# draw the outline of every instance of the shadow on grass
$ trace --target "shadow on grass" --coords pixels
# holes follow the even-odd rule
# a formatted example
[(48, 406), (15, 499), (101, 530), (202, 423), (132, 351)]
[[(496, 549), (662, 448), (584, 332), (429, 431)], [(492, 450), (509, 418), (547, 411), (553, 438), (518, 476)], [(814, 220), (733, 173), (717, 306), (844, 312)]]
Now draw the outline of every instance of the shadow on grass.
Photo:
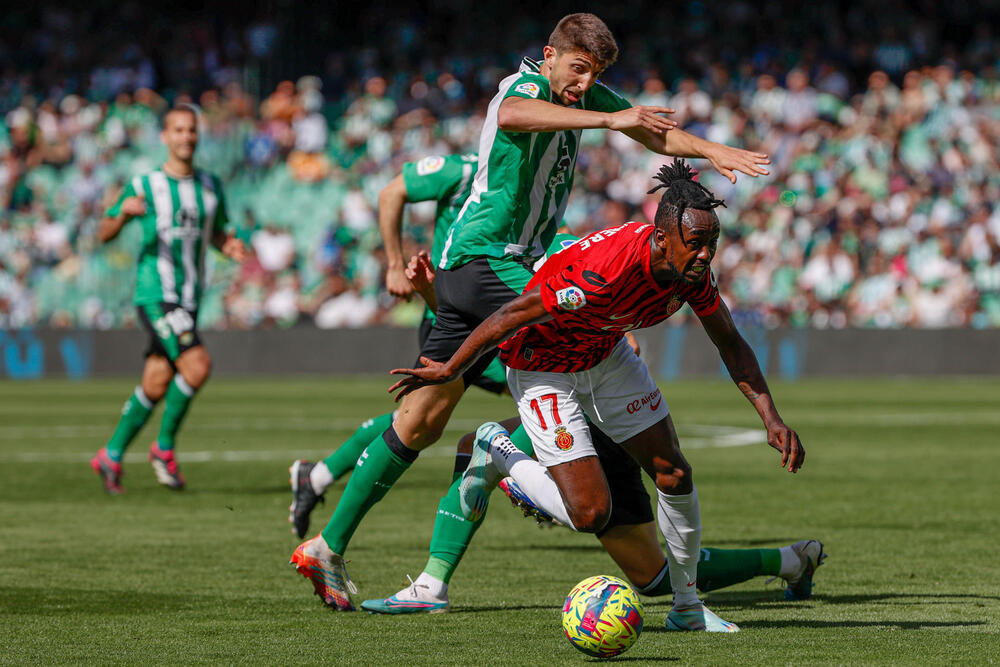
[(741, 629), (756, 628), (784, 628), (789, 627), (802, 628), (858, 628), (891, 627), (901, 629), (914, 630), (930, 628), (965, 627), (987, 625), (986, 621), (957, 621), (953, 622), (935, 621), (912, 621), (892, 620), (870, 621), (828, 621), (806, 620), (782, 620), (778, 621), (744, 621), (739, 624)]
[(73, 589), (60, 586), (52, 589), (0, 586), (0, 614), (10, 614), (40, 616), (53, 616), (85, 612), (90, 613), (118, 615), (128, 615), (200, 609), (207, 604), (218, 604), (217, 600), (207, 600), (205, 596), (196, 594), (160, 593), (151, 594), (130, 590), (107, 590)]
[(623, 662), (639, 661), (648, 662), (675, 662), (681, 659), (677, 657), (667, 657), (637, 656), (634, 657), (630, 656), (628, 657), (616, 657), (604, 659), (600, 658), (593, 658), (586, 660), (586, 662), (604, 664)]
[(762, 606), (772, 607), (776, 606), (793, 607), (817, 603), (841, 605), (878, 604), (901, 606), (915, 606), (931, 604), (944, 604), (955, 601), (988, 600), (1000, 600), (1000, 596), (956, 593), (945, 594), (939, 593), (884, 593), (862, 594), (814, 594), (808, 601), (792, 602), (784, 600), (780, 589), (771, 591), (745, 592), (735, 592), (713, 591), (705, 596), (712, 608), (729, 609), (744, 609)]

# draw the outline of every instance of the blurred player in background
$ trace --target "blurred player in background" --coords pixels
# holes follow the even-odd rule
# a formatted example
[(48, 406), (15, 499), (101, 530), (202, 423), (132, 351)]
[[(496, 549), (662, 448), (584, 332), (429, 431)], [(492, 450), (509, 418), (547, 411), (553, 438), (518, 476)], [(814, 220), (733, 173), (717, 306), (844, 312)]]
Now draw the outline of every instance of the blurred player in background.
[[(439, 260), (447, 233), (470, 192), (477, 165), (477, 155), (432, 156), (404, 164), (401, 173), (382, 189), (379, 195), (378, 221), (387, 259), (386, 286), (391, 295), (409, 300), (415, 290), (406, 274), (407, 267), (402, 247), (402, 230), (404, 210), (407, 203), (437, 201), (430, 255), (422, 254), (419, 261), (431, 271), (430, 279), (422, 281), (423, 289), (420, 293), (426, 304), (419, 330), (419, 346), (423, 346), (435, 320), (436, 301), (433, 289), (433, 267)], [(335, 451), (324, 460), (314, 463), (303, 460), (295, 461), (289, 469), (293, 499), (290, 507), (289, 520), (293, 525), (293, 532), (302, 538), (306, 535), (310, 522), (310, 514), (331, 484), (352, 470), (368, 445), (391, 425), (395, 412), (388, 412), (367, 420)], [(492, 393), (503, 393), (506, 389), (505, 369), (497, 359), (473, 383)], [(415, 256), (411, 264), (412, 278), (416, 280), (418, 271), (423, 275)], [(460, 461), (458, 471), (464, 470), (468, 460), (466, 456)]]
[[(676, 124), (660, 115), (672, 111), (663, 107), (634, 107), (596, 79), (617, 57), (618, 47), (607, 25), (593, 14), (572, 14), (561, 19), (543, 50), (543, 61), (524, 58), (519, 72), (505, 78), (489, 106), (480, 139), (478, 167), (471, 192), (446, 238), (434, 287), (438, 304), (437, 320), (421, 351), (421, 359), (444, 361), (451, 357), (477, 324), (520, 294), (532, 276), (531, 266), (544, 255), (562, 219), (573, 183), (575, 164), (583, 128), (617, 129), (656, 153), (707, 158), (721, 173), (734, 180), (734, 170), (755, 176), (766, 173), (767, 156), (712, 143), (675, 129)], [(483, 356), (450, 383), (422, 388), (405, 399), (391, 425), (367, 446), (339, 501), (335, 513), (321, 535), (300, 545), (291, 558), (300, 574), (312, 580), (315, 588), (327, 604), (338, 609), (352, 609), (342, 554), (365, 513), (384, 496), (422, 451), (438, 440), (463, 393), (493, 360), (494, 353)]]
[(159, 483), (173, 489), (182, 489), (186, 483), (174, 456), (175, 438), (197, 390), (206, 382), (211, 370), (211, 359), (197, 332), (197, 314), (203, 287), (204, 257), (208, 244), (238, 262), (247, 257), (245, 245), (224, 229), (228, 220), (221, 182), (216, 176), (194, 168), (193, 160), (198, 141), (198, 116), (193, 107), (183, 106), (172, 109), (164, 116), (161, 138), (167, 150), (167, 160), (159, 169), (132, 179), (125, 187), (116, 204), (107, 211), (97, 233), (105, 244), (117, 237), (124, 225), (137, 218), (143, 229), (134, 302), (149, 340), (141, 381), (122, 408), (119, 423), (107, 445), (98, 451), (90, 465), (101, 478), (106, 492), (113, 494), (122, 493), (122, 459), (126, 449), (150, 416), (157, 402), (166, 397), (159, 434), (149, 449), (149, 460)]

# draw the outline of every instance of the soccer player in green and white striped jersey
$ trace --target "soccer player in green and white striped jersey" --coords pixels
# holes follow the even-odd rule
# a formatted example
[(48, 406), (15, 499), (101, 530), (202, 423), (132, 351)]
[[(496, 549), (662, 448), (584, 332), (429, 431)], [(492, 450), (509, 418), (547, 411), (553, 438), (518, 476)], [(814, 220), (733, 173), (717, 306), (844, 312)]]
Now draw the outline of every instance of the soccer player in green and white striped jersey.
[[(552, 240), (568, 202), (583, 128), (618, 130), (659, 154), (708, 159), (716, 169), (735, 182), (735, 170), (753, 176), (767, 174), (768, 156), (710, 142), (675, 129), (676, 123), (662, 116), (672, 109), (632, 105), (597, 80), (599, 76), (617, 57), (617, 45), (605, 23), (592, 14), (569, 14), (559, 22), (544, 48), (542, 62), (525, 58), (519, 71), (504, 79), (488, 108), (480, 139), (478, 168), (470, 194), (447, 238), (434, 284), (438, 302), (437, 321), (421, 351), (421, 364), (446, 362), (478, 324), (518, 296), (531, 278), (531, 267)], [(483, 372), (496, 353), (485, 354), (458, 381), (423, 387), (405, 397), (393, 424), (370, 443), (347, 485), (330, 522), (319, 537), (302, 544), (292, 557), (299, 572), (310, 578), (320, 596), (333, 608), (352, 609), (342, 555), (364, 514), (380, 500), (423, 450), (438, 439), (467, 386)]]
[(91, 460), (92, 469), (101, 477), (107, 493), (121, 494), (122, 460), (125, 450), (150, 416), (156, 403), (166, 397), (159, 435), (150, 448), (149, 458), (158, 482), (173, 489), (182, 489), (185, 483), (174, 456), (175, 437), (194, 396), (210, 375), (211, 358), (198, 337), (196, 319), (203, 286), (204, 255), (209, 244), (234, 260), (241, 261), (248, 255), (243, 243), (225, 230), (227, 215), (220, 179), (192, 166), (198, 139), (197, 116), (193, 107), (183, 106), (170, 110), (164, 117), (161, 139), (167, 148), (168, 158), (161, 168), (132, 179), (103, 219), (97, 234), (103, 243), (115, 239), (125, 224), (136, 218), (142, 224), (143, 238), (139, 257), (135, 297), (140, 319), (150, 338), (141, 382), (123, 406), (119, 423), (108, 443)]
[[(470, 192), (478, 161), (476, 154), (455, 154), (443, 156), (430, 156), (403, 165), (402, 171), (379, 192), (378, 221), (387, 259), (386, 288), (393, 296), (409, 299), (415, 290), (407, 275), (402, 245), (402, 224), (406, 204), (427, 201), (437, 201), (431, 250), (424, 260), (430, 263), (429, 270), (439, 261), (447, 234)], [(310, 514), (331, 484), (352, 470), (364, 450), (373, 439), (380, 436), (393, 422), (394, 411), (366, 419), (345, 442), (325, 459), (314, 464), (304, 460), (295, 461), (289, 469), (293, 500), (289, 508), (289, 520), (297, 536), (304, 537), (309, 528)], [(505, 368), (497, 358), (473, 383), (481, 388), (497, 394), (506, 391)], [(420, 292), (427, 304), (419, 330), (419, 343), (422, 347), (435, 322), (436, 301), (431, 287)]]

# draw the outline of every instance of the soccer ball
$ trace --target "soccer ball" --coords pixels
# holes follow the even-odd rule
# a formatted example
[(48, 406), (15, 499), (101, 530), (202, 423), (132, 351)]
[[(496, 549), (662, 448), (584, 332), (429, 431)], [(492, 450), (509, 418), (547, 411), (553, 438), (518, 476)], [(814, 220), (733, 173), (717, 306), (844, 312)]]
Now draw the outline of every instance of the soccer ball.
[(643, 615), (641, 602), (637, 593), (629, 584), (620, 578), (604, 575), (598, 575), (582, 581), (571, 590), (564, 603), (562, 615), (563, 628), (567, 638), (574, 647), (590, 656), (607, 658), (621, 654), (633, 645), (640, 635), (643, 624)]

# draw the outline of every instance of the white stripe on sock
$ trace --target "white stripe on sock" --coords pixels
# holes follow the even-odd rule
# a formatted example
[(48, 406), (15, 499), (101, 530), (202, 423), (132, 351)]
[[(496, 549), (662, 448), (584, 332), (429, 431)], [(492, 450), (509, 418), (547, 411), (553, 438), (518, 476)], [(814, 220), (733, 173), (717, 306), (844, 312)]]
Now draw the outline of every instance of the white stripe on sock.
[(196, 390), (188, 384), (180, 373), (176, 373), (174, 377), (174, 383), (180, 391), (189, 397), (193, 396)]
[(154, 407), (154, 403), (145, 393), (140, 385), (135, 388), (134, 394), (136, 398), (140, 403), (144, 407), (148, 410), (150, 410)]

